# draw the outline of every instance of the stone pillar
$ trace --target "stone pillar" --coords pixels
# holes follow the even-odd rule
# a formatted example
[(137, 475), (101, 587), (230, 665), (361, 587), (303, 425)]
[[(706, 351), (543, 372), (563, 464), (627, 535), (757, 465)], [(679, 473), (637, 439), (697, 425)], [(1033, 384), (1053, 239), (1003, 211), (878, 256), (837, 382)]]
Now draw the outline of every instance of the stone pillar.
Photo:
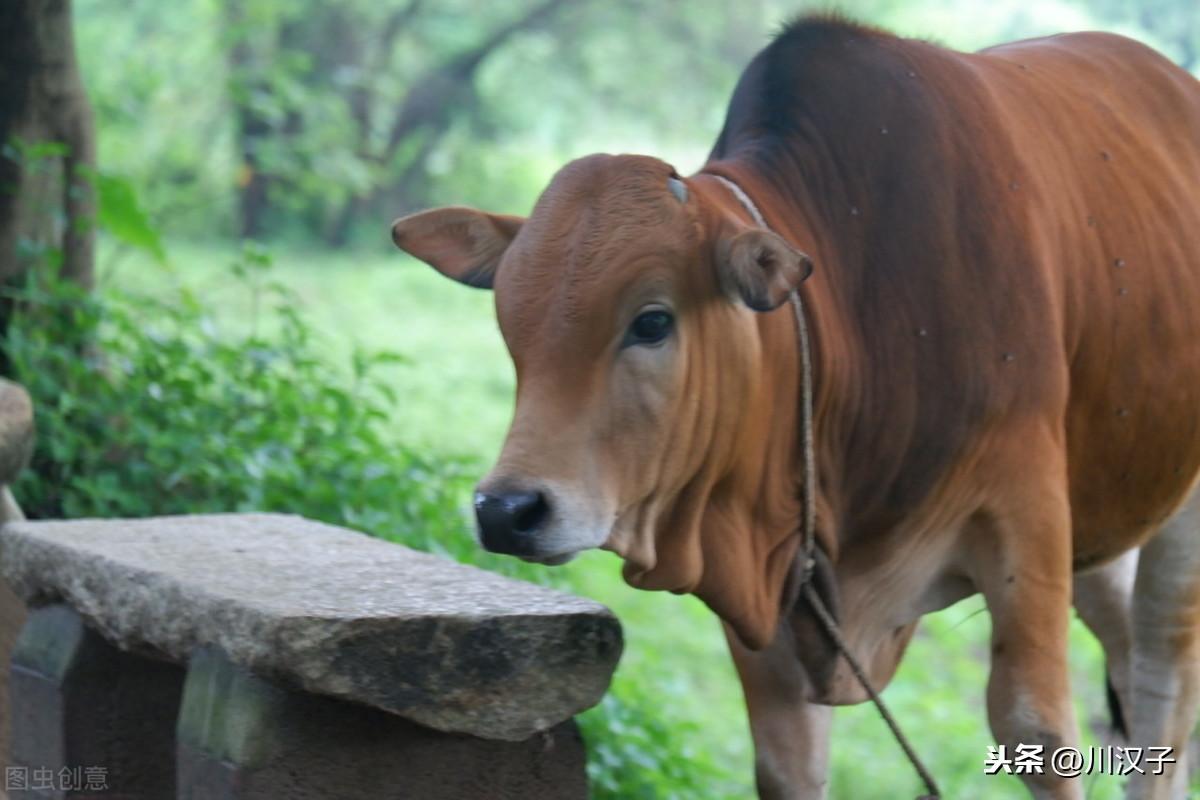
[(201, 648), (191, 658), (178, 726), (178, 800), (274, 800), (284, 798), (444, 800), (448, 798), (535, 800), (587, 800), (584, 744), (572, 720), (520, 742), (488, 740), (468, 735), (439, 732), (367, 706), (297, 691), (234, 664), (218, 648)]
[(12, 720), (11, 765), (6, 780), (11, 798), (94, 798), (98, 800), (154, 800), (171, 797), (174, 791), (174, 728), (185, 674), (181, 667), (119, 650), (85, 624), (80, 615), (65, 605), (50, 605), (31, 611), (13, 652), (9, 684)]
[[(25, 518), (10, 488), (26, 465), (31, 455), (34, 442), (34, 418), (31, 398), (22, 386), (0, 377), (0, 524)], [(25, 623), (25, 605), (6, 582), (0, 577), (0, 664), (8, 664), (19, 631)], [(0, 669), (0, 775), (7, 774), (10, 735), (8, 676), (7, 670)], [(4, 784), (0, 782), (0, 798), (4, 798)]]
[[(28, 463), (34, 446), (34, 416), (32, 402), (26, 390), (17, 383), (0, 378), (0, 484), (6, 487), (13, 483)], [(9, 494), (4, 500), (5, 520), (22, 518), (18, 507)]]
[[(10, 665), (12, 652), (19, 634), (26, 621), (26, 610), (23, 602), (12, 590), (6, 581), (0, 578), (0, 665)], [(0, 776), (6, 774), (5, 768), (9, 765), (10, 739), (10, 715), (8, 681), (9, 669), (0, 667)], [(0, 799), (6, 798), (4, 784), (0, 782)]]

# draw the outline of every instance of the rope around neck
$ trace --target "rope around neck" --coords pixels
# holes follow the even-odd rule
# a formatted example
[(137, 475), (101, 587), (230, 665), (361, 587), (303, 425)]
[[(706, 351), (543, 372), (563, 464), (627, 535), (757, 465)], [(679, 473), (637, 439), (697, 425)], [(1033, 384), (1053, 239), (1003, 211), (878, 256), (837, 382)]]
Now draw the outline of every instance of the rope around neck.
[[(937, 784), (925, 766), (845, 641), (838, 625), (824, 604), (811, 579), (815, 568), (816, 539), (815, 534), (815, 488), (816, 476), (813, 428), (813, 382), (810, 340), (800, 291), (796, 288), (790, 295), (797, 331), (801, 371), (801, 391), (800, 430), (803, 462), (802, 491), (802, 565), (799, 590), (812, 608), (818, 620), (840, 655), (846, 660), (856, 678), (868, 695), (925, 786), (928, 793), (918, 800), (934, 800), (941, 796)], [(757, 226), (767, 231), (771, 230), (758, 208), (742, 188), (731, 180), (720, 175), (705, 173), (723, 184), (743, 207)]]

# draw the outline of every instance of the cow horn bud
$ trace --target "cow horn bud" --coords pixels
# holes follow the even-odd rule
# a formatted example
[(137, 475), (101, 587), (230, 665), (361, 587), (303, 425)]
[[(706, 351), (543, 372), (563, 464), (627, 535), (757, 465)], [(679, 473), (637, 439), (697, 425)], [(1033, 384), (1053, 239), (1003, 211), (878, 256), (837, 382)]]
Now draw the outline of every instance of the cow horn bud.
[(686, 203), (688, 198), (688, 191), (686, 185), (682, 180), (677, 177), (673, 176), (668, 178), (667, 184), (670, 191), (680, 203)]

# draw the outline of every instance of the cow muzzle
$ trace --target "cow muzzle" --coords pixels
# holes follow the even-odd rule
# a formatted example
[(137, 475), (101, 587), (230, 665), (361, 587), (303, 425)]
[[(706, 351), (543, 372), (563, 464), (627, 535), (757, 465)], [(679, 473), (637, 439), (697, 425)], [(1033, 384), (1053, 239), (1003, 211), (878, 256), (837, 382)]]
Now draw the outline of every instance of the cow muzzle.
[(519, 490), (481, 491), (475, 493), (474, 504), (480, 539), (484, 548), (492, 552), (523, 557), (537, 557), (539, 549), (539, 532), (550, 515), (550, 507), (545, 493), (535, 490)]
[(594, 494), (575, 490), (573, 485), (510, 474), (487, 477), (475, 490), (474, 503), (479, 542), (489, 552), (515, 556), (527, 561), (550, 565), (564, 564), (581, 551), (598, 547), (605, 542), (612, 524), (612, 516), (596, 504), (597, 498)]

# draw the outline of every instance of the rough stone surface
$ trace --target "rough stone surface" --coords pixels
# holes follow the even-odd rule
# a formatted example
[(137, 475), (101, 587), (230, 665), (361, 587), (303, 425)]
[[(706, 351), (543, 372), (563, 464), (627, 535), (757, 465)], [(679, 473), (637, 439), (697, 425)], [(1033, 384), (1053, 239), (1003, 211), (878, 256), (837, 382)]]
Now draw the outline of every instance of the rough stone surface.
[(22, 510), (16, 501), (8, 485), (0, 485), (0, 525), (12, 521), (24, 520), (26, 518)]
[(588, 797), (584, 747), (573, 720), (519, 742), (499, 741), (436, 731), (379, 710), (331, 698), (293, 691), (229, 662), (218, 649), (199, 649), (191, 660), (178, 723), (177, 800), (435, 800), (458, 798), (474, 800), (584, 800)]
[(0, 377), (0, 484), (11, 484), (27, 463), (32, 450), (34, 439), (34, 424), (32, 403), (28, 394), (21, 385)]
[(550, 728), (600, 701), (622, 650), (621, 626), (607, 609), (593, 602), (506, 578), (340, 528), (285, 515), (210, 515), (129, 520), (86, 520), (63, 522), (12, 522), (0, 529), (0, 567), (16, 592), (32, 606), (62, 601), (79, 611), (90, 624), (123, 649), (152, 651), (183, 662), (197, 646), (218, 645), (235, 662), (274, 680), (390, 711), (435, 729), (517, 742)]

